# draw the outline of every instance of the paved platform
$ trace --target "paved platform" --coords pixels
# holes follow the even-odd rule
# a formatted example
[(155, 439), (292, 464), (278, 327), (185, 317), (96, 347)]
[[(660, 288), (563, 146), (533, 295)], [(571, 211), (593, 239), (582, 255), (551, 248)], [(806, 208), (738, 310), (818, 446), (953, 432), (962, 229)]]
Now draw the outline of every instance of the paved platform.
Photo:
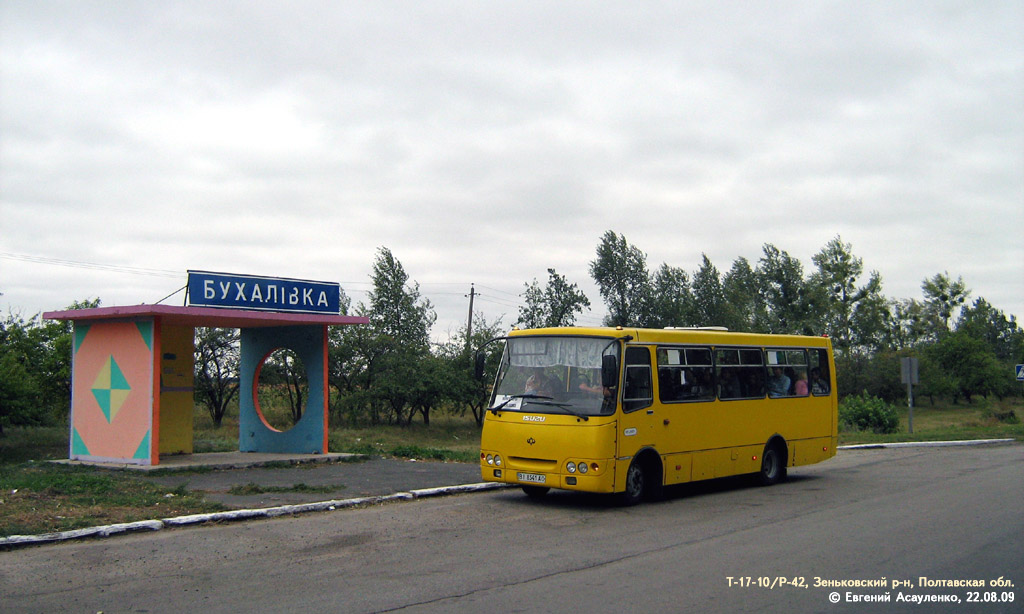
[(256, 453), (234, 451), (232, 452), (162, 455), (158, 465), (142, 465), (119, 463), (72, 460), (65, 459), (52, 461), (60, 464), (89, 466), (145, 472), (163, 470), (236, 469), (283, 464), (296, 465), (310, 463), (329, 463), (357, 459), (360, 455), (344, 453), (312, 454)]
[(203, 494), (207, 500), (218, 502), (232, 509), (260, 508), (354, 497), (383, 496), (420, 489), (441, 488), (477, 483), (482, 480), (478, 464), (373, 457), (346, 453), (312, 454), (288, 454), (224, 452), (165, 456), (159, 465), (149, 466), (63, 460), (52, 461), (60, 464), (91, 466), (137, 473), (171, 490), (181, 486)]

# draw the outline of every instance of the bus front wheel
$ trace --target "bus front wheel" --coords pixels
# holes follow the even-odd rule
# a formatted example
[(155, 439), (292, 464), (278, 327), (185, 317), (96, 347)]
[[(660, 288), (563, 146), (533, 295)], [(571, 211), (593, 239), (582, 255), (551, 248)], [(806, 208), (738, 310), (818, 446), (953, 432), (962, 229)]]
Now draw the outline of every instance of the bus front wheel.
[(642, 499), (645, 493), (647, 477), (643, 466), (634, 458), (627, 471), (625, 482), (625, 490), (618, 495), (619, 502), (623, 505), (630, 506), (639, 503)]

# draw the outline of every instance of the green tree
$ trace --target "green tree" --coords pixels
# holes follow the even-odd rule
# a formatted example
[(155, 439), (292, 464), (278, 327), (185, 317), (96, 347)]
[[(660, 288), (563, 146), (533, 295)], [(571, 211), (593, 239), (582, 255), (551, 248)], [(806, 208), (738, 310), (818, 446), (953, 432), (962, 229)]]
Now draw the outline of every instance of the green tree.
[(821, 310), (826, 331), (833, 337), (835, 347), (838, 352), (849, 352), (859, 347), (865, 349), (876, 347), (882, 343), (886, 312), (886, 301), (881, 295), (881, 277), (875, 270), (871, 273), (867, 284), (857, 288), (857, 282), (864, 272), (862, 259), (852, 254), (852, 244), (844, 243), (838, 235), (811, 259), (818, 268), (808, 282), (822, 299)]
[(850, 341), (852, 349), (869, 352), (889, 349), (889, 337), (890, 333), (889, 324), (892, 320), (892, 314), (890, 310), (891, 301), (882, 294), (882, 284), (881, 277), (876, 272), (872, 272), (866, 285), (861, 288), (863, 295), (855, 305), (852, 316), (852, 335)]
[(950, 326), (958, 311), (970, 295), (970, 291), (959, 276), (954, 282), (946, 271), (922, 282), (922, 288), (924, 295), (925, 313), (929, 320), (932, 334), (937, 338), (950, 331)]
[(597, 247), (595, 260), (590, 263), (590, 275), (598, 286), (600, 294), (609, 311), (604, 323), (611, 326), (632, 326), (643, 325), (647, 319), (651, 292), (645, 254), (637, 248), (629, 244), (624, 236), (609, 230), (602, 237)]
[[(477, 425), (482, 425), (491, 387), (497, 372), (503, 346), (499, 343), (492, 343), (485, 346), (486, 342), (501, 336), (503, 331), (500, 319), (494, 322), (488, 322), (482, 314), (475, 314), (472, 337), (466, 342), (466, 327), (462, 327), (446, 342), (438, 346), (436, 355), (445, 363), (447, 371), (451, 374), (447, 393), (456, 413), (463, 416), (467, 409), (471, 411)], [(475, 355), (478, 350), (485, 353), (485, 368), (483, 377), (478, 380), (475, 376)]]
[[(69, 321), (42, 322), (39, 313), (27, 319), (19, 314), (10, 313), (0, 324), (0, 358), (3, 362), (0, 372), (0, 432), (3, 426), (49, 424), (66, 416), (70, 407), (71, 385), (72, 325)], [(99, 307), (99, 298), (73, 302), (67, 310)]]
[(354, 423), (366, 416), (372, 425), (380, 423), (407, 424), (413, 408), (417, 386), (422, 387), (420, 363), (430, 358), (430, 330), (436, 318), (431, 302), (420, 295), (418, 284), (410, 280), (401, 263), (388, 248), (380, 247), (374, 263), (372, 276), (373, 288), (368, 294), (369, 305), (360, 304), (356, 309), (356, 314), (368, 317), (370, 326), (347, 327), (331, 337), (329, 380), (343, 394), (338, 404), (339, 412), (347, 415), (350, 422)]
[(741, 257), (734, 261), (731, 269), (722, 277), (722, 289), (725, 300), (725, 312), (722, 324), (732, 330), (755, 332), (766, 332), (771, 329), (768, 324), (768, 313), (760, 287), (760, 279), (747, 259)]
[[(329, 353), (328, 382), (337, 392), (332, 405), (332, 413), (352, 426), (359, 424), (364, 418), (376, 425), (380, 420), (379, 402), (374, 398), (376, 377), (382, 370), (383, 357), (390, 347), (389, 343), (369, 326), (332, 327), (329, 331), (328, 349)], [(361, 303), (355, 310), (356, 315), (368, 317), (370, 311)]]
[(400, 261), (397, 260), (389, 249), (380, 247), (374, 264), (372, 277), (373, 288), (368, 295), (370, 324), (374, 331), (409, 350), (426, 350), (429, 346), (429, 337), (430, 329), (436, 319), (436, 315), (429, 300), (421, 297), (418, 283), (411, 282)]
[(232, 401), (237, 397), (238, 391), (240, 354), (238, 329), (198, 327), (195, 332), (195, 388), (194, 393), (197, 401), (206, 408), (215, 428), (219, 428)]
[(1024, 332), (1018, 324), (1014, 316), (1007, 317), (1005, 313), (991, 305), (983, 298), (978, 298), (972, 305), (962, 310), (955, 330), (969, 335), (986, 343), (1001, 362), (1017, 362), (1024, 361)]
[[(0, 437), (4, 434), (4, 426), (38, 425), (47, 423), (49, 420), (40, 403), (37, 384), (19, 357), (19, 353), (8, 349), (0, 353)], [(1, 332), (7, 333), (6, 329)]]
[(759, 285), (768, 313), (768, 332), (774, 333), (805, 334), (815, 334), (823, 332), (814, 316), (815, 302), (813, 294), (808, 287), (803, 277), (803, 267), (799, 260), (770, 244), (765, 244), (757, 271), (760, 281)]
[(888, 323), (886, 327), (885, 344), (895, 350), (909, 349), (923, 344), (928, 337), (928, 325), (924, 305), (915, 299), (889, 300), (888, 317)]
[(272, 406), (285, 407), (288, 412), (287, 418), (291, 425), (297, 424), (303, 415), (309, 395), (309, 384), (305, 366), (294, 351), (289, 349), (279, 348), (268, 356), (260, 368), (259, 385), (260, 402), (265, 412)]
[(928, 354), (952, 383), (952, 397), (955, 404), (962, 396), (969, 404), (974, 395), (986, 396), (1000, 390), (1000, 379), (1008, 379), (1009, 371), (1003, 372), (993, 351), (983, 341), (963, 332), (956, 332), (944, 336), (928, 349)]
[(694, 314), (693, 296), (691, 292), (689, 277), (685, 270), (663, 263), (655, 273), (650, 282), (650, 295), (648, 313), (646, 325), (657, 328), (661, 328), (673, 326), (688, 326), (695, 323)]
[(726, 312), (726, 299), (718, 269), (714, 266), (706, 254), (702, 254), (702, 266), (694, 273), (692, 287), (695, 324), (701, 326), (715, 326), (723, 324), (723, 317)]
[(535, 278), (531, 284), (527, 284), (524, 293), (520, 295), (525, 303), (519, 310), (519, 324), (526, 328), (573, 326), (577, 316), (590, 307), (590, 301), (575, 283), (569, 284), (565, 277), (557, 273), (554, 268), (547, 269), (549, 278), (546, 286), (542, 289)]

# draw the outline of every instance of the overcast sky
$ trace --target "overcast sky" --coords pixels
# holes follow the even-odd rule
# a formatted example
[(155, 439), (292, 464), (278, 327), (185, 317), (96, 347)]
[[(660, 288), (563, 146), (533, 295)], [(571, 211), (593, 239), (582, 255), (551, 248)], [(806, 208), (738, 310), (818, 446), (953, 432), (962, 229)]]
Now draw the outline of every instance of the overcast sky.
[(439, 337), (465, 324), (470, 284), (476, 283), (478, 312), (512, 325), (524, 284), (554, 268), (587, 293), (594, 307), (579, 322), (596, 324), (606, 311), (587, 269), (602, 234), (611, 229), (645, 252), (652, 271), (663, 262), (695, 272), (705, 252), (723, 274), (741, 256), (756, 264), (768, 242), (814, 268), (810, 257), (837, 235), (882, 278), (887, 297), (921, 299), (921, 280), (946, 271), (1003, 311), (1024, 318), (1024, 10), (1023, 2), (824, 2), (172, 2), (3, 0), (0, 11), (0, 309), (29, 315), (95, 296), (108, 306), (156, 302), (185, 285), (185, 270), (196, 269), (340, 282), (354, 302), (365, 301), (377, 248), (389, 247), (437, 310)]

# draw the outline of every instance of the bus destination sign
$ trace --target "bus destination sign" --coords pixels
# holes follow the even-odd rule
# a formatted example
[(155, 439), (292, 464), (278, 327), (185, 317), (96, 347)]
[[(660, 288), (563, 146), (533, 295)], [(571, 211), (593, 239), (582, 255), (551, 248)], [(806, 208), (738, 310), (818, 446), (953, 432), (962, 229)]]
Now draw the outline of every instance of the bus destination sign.
[(340, 284), (337, 283), (231, 274), (189, 270), (187, 289), (189, 306), (285, 312), (327, 314), (336, 315), (340, 313)]

